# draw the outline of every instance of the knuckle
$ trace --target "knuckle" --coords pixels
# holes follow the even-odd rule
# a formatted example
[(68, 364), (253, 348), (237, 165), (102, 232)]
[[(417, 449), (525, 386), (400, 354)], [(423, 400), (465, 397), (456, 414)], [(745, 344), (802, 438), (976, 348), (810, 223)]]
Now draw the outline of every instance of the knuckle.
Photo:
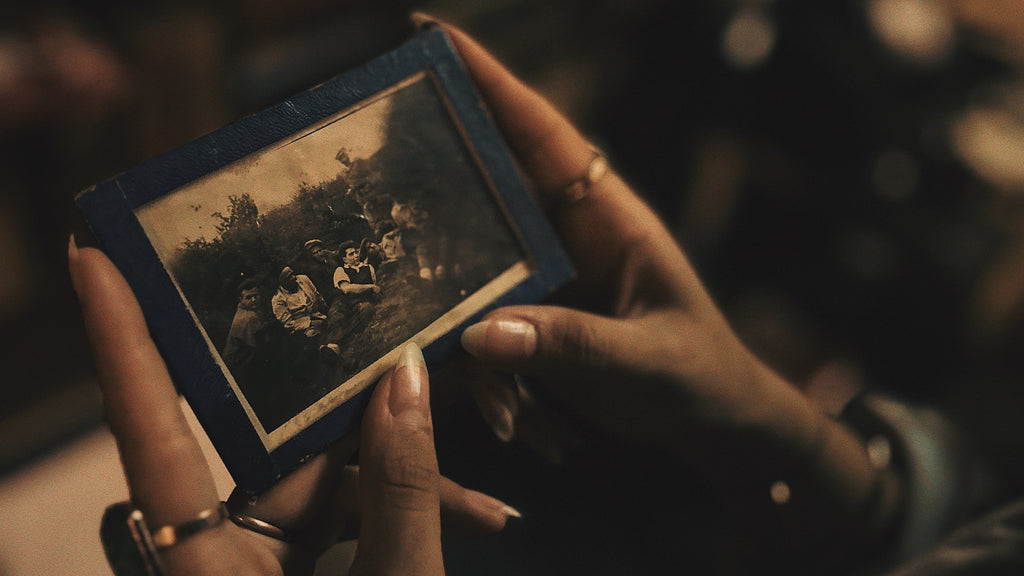
[(154, 460), (179, 463), (179, 466), (205, 466), (205, 462), (193, 436), (188, 431), (187, 422), (176, 413), (173, 417), (155, 422), (150, 435), (125, 438), (123, 434), (118, 440), (126, 445), (126, 450), (138, 453), (149, 453)]
[(534, 174), (537, 179), (536, 184), (544, 191), (568, 184), (576, 177), (559, 163), (553, 163), (551, 159), (563, 153), (565, 146), (566, 125), (560, 123), (549, 123), (539, 130), (524, 135), (524, 159), (528, 165), (535, 167)]
[(604, 338), (593, 321), (587, 318), (567, 318), (559, 322), (557, 329), (553, 330), (555, 342), (553, 348), (558, 353), (581, 366), (592, 368), (598, 368), (607, 362), (607, 356), (600, 351), (606, 349)]
[(380, 464), (380, 488), (388, 505), (399, 509), (410, 510), (419, 510), (437, 505), (440, 477), (435, 459), (424, 456), (417, 446), (411, 446), (401, 441), (398, 446), (383, 458)]
[(652, 248), (664, 243), (658, 236), (652, 226), (640, 226), (634, 225), (622, 230), (617, 257), (618, 267), (624, 271), (622, 275), (625, 279), (642, 272), (638, 268), (651, 263), (652, 257), (659, 252)]

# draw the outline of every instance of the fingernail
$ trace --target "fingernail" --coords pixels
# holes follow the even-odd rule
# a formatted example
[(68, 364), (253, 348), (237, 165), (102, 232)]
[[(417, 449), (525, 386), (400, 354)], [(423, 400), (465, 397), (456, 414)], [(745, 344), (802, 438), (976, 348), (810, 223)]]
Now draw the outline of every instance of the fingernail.
[(427, 373), (422, 351), (415, 343), (409, 343), (404, 348), (394, 370), (394, 374), (389, 395), (389, 407), (393, 416), (397, 417), (401, 416), (406, 418), (425, 419), (429, 418), (429, 403), (427, 377)]
[(463, 346), (471, 355), (497, 361), (514, 361), (530, 358), (536, 350), (537, 344), (537, 335), (535, 327), (531, 323), (520, 320), (486, 320), (469, 326), (463, 333), (461, 339)]
[(515, 432), (514, 416), (508, 406), (500, 405), (497, 410), (496, 417), (491, 423), (492, 429), (497, 438), (503, 442), (508, 443), (513, 439)]
[(509, 505), (505, 504), (501, 509), (501, 510), (507, 517), (522, 518), (522, 514), (516, 509)]
[(502, 501), (487, 494), (473, 490), (467, 490), (466, 497), (473, 507), (483, 510), (495, 510), (507, 517), (522, 518), (522, 514), (518, 510)]
[(68, 257), (69, 267), (73, 269), (77, 261), (79, 251), (75, 237), (73, 233), (69, 235), (68, 248)]
[(430, 15), (420, 11), (415, 11), (410, 14), (409, 18), (415, 25), (420, 26), (431, 24), (439, 24), (439, 20), (436, 18)]
[(76, 292), (78, 291), (78, 281), (76, 273), (79, 251), (74, 234), (72, 233), (69, 238), (68, 247), (68, 258), (69, 274), (71, 277), (72, 285)]

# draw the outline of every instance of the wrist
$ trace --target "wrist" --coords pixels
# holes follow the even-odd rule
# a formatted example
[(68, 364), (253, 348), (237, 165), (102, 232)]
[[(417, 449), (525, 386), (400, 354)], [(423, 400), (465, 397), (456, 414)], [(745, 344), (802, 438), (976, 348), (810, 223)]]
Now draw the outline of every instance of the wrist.
[[(721, 472), (732, 476), (726, 482), (727, 498), (736, 498), (742, 514), (759, 516), (758, 526), (767, 546), (801, 551), (810, 562), (827, 563), (869, 558), (860, 551), (872, 549), (898, 524), (902, 507), (902, 483), (898, 475), (870, 453), (864, 441), (843, 424), (830, 417), (794, 387), (764, 367), (752, 381), (758, 399), (740, 448)], [(737, 468), (737, 462), (743, 462), (743, 468)]]
[(881, 462), (869, 453), (865, 441), (845, 425), (829, 415), (796, 388), (765, 368), (767, 375), (762, 378), (761, 383), (770, 388), (769, 400), (765, 401), (764, 436), (774, 443), (765, 449), (768, 460), (777, 460), (777, 464), (766, 463), (765, 470), (769, 473), (791, 474), (822, 500), (822, 504), (829, 507), (836, 520), (859, 525), (866, 530), (878, 528), (889, 523), (898, 500), (898, 483), (886, 471), (887, 462)]

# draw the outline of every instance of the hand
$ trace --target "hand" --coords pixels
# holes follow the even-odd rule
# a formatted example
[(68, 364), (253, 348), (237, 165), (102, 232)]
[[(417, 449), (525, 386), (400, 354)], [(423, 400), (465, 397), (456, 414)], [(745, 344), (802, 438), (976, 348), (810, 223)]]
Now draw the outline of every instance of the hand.
[[(577, 270), (578, 279), (556, 298), (573, 306), (517, 306), (498, 309), (465, 330), (461, 341), (469, 353), (497, 370), (528, 376), (536, 391), (612, 436), (663, 449), (683, 459), (716, 482), (766, 500), (769, 486), (783, 478), (804, 501), (821, 504), (793, 523), (807, 528), (843, 526), (843, 534), (882, 531), (897, 513), (898, 489), (872, 466), (861, 443), (753, 355), (734, 334), (668, 230), (617, 174), (610, 172), (590, 185), (583, 198), (569, 198), (564, 190), (587, 172), (595, 153), (575, 128), (541, 97), (522, 84), (467, 35), (444, 23), (494, 118), (539, 194)], [(521, 409), (521, 390), (493, 387), (475, 394), (486, 418), (508, 437)]]
[[(659, 219), (615, 173), (609, 173), (590, 187), (586, 197), (573, 203), (561, 197), (562, 190), (585, 173), (594, 155), (586, 140), (546, 101), (522, 84), (463, 32), (445, 25), (496, 120), (542, 199), (578, 272), (578, 280), (558, 298), (573, 303), (574, 308), (551, 306), (518, 306), (499, 309), (465, 331), (462, 342), (471, 354), (501, 370), (528, 376), (566, 406), (615, 435), (647, 443), (680, 446), (697, 429), (725, 431), (757, 425), (790, 427), (794, 433), (814, 428), (815, 423), (799, 393), (757, 360), (739, 341), (702, 286), (684, 254)], [(765, 414), (765, 400), (783, 411)], [(514, 414), (515, 404), (505, 407)]]
[[(382, 377), (367, 409), (361, 440), (352, 435), (287, 476), (241, 512), (283, 528), (295, 538), (288, 544), (224, 522), (164, 550), (162, 556), (170, 574), (310, 574), (318, 556), (339, 538), (361, 535), (356, 563), (363, 574), (408, 573), (400, 562), (415, 562), (440, 574), (439, 519), (467, 533), (491, 533), (502, 529), (512, 509), (489, 496), (465, 489), (438, 474), (429, 410), (429, 386), (418, 349), (407, 349), (399, 366)], [(195, 517), (200, 511), (216, 507), (219, 501), (210, 470), (182, 414), (171, 378), (149, 335), (142, 313), (125, 280), (100, 250), (76, 247), (73, 238), (69, 246), (69, 266), (92, 342), (107, 415), (121, 455), (132, 499), (151, 527), (179, 524)], [(361, 441), (363, 467), (345, 466)]]

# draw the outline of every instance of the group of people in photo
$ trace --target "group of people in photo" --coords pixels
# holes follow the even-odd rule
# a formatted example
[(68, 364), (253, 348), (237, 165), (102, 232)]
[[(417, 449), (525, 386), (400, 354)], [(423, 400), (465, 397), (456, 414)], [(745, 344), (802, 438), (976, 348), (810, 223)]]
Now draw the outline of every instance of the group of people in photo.
[(282, 268), (268, 303), (260, 283), (254, 279), (245, 280), (239, 285), (237, 307), (222, 355), (225, 362), (237, 378), (244, 378), (253, 366), (265, 358), (260, 352), (270, 346), (276, 332), (283, 333), (294, 341), (302, 351), (315, 351), (324, 359), (330, 361), (343, 360), (350, 365), (355, 359), (345, 356), (345, 346), (358, 331), (366, 326), (375, 313), (374, 306), (380, 300), (381, 289), (377, 282), (377, 270), (360, 255), (360, 246), (351, 240), (343, 243), (336, 252), (328, 249), (320, 239), (309, 239), (298, 259)]
[(361, 227), (342, 226), (349, 238), (335, 246), (320, 238), (311, 238), (295, 249), (297, 254), (281, 268), (274, 283), (247, 278), (237, 286), (238, 302), (222, 353), (223, 360), (238, 382), (258, 382), (280, 372), (282, 365), (290, 365), (290, 374), (304, 372), (308, 377), (322, 365), (334, 370), (339, 366), (348, 374), (356, 372), (366, 360), (352, 350), (352, 343), (374, 319), (384, 292), (394, 293), (406, 288), (420, 303), (436, 299), (435, 285), (444, 285), (450, 271), (440, 256), (446, 243), (438, 236), (429, 232), (427, 213), (411, 202), (402, 203), (386, 198), (392, 209), (371, 221), (363, 211), (354, 211)]
[(330, 251), (319, 238), (305, 242), (305, 258), (296, 263), (298, 274), (288, 265), (282, 270), (278, 288), (271, 301), (273, 314), (290, 333), (302, 335), (320, 344), (320, 349), (334, 355), (341, 355), (340, 347), (359, 329), (365, 326), (374, 314), (374, 306), (380, 299), (381, 289), (377, 282), (376, 270), (360, 256), (359, 246), (353, 241), (346, 241), (340, 245), (337, 252)]

